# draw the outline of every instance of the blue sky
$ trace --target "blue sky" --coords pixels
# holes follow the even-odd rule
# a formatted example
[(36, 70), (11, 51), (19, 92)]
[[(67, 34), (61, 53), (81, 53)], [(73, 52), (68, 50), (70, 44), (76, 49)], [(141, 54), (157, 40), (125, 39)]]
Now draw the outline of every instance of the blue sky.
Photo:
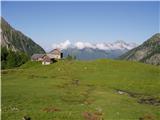
[(78, 41), (95, 43), (102, 42), (113, 42), (117, 40), (123, 40), (129, 42), (141, 43), (151, 36), (159, 31), (159, 21), (160, 12), (159, 8), (160, 6), (160, 2), (131, 2), (127, 1), (123, 2), (109, 2), (105, 1), (101, 2), (57, 2), (53, 1), (43, 2), (22, 2), (2, 2), (2, 16), (15, 28), (21, 31), (28, 36), (32, 38), (35, 42), (39, 43), (42, 47), (46, 49), (50, 49), (52, 44), (61, 42), (67, 40), (74, 42)]

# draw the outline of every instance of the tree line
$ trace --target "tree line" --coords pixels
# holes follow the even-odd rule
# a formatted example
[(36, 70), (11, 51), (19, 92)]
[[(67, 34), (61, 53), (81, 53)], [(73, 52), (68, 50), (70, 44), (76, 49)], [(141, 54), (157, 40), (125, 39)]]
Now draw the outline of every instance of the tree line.
[(8, 69), (21, 66), (23, 64), (29, 60), (29, 56), (23, 52), (18, 51), (14, 51), (10, 49), (5, 48), (7, 47), (2, 47), (1, 50), (1, 69)]

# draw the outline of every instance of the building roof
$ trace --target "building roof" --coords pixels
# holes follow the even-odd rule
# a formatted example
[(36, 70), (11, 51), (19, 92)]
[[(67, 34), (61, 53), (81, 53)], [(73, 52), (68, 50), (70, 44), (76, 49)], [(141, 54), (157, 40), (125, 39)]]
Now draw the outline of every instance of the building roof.
[(51, 62), (51, 61), (50, 57), (46, 56), (44, 56), (43, 61), (44, 62)]
[(31, 57), (31, 59), (35, 60), (39, 58), (42, 58), (46, 55), (44, 54), (33, 54)]
[(49, 54), (59, 54), (57, 55), (61, 54), (61, 50), (59, 49), (55, 49), (51, 51), (50, 50)]

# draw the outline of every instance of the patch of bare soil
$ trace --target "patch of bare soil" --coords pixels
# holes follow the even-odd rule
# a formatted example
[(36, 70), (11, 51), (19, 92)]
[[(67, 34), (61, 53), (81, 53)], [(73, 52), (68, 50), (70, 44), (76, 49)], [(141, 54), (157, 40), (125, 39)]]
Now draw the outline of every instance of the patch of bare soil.
[(44, 79), (49, 77), (47, 76), (41, 76), (32, 74), (27, 77), (30, 79), (39, 78), (43, 78)]
[(144, 116), (139, 118), (139, 120), (156, 120), (156, 117), (153, 115), (148, 114), (144, 115)]
[(47, 107), (43, 109), (43, 111), (48, 113), (49, 112), (57, 112), (62, 111), (60, 109), (53, 106), (49, 107)]
[(103, 118), (103, 114), (100, 112), (83, 112), (82, 115), (83, 116), (85, 120), (105, 120)]

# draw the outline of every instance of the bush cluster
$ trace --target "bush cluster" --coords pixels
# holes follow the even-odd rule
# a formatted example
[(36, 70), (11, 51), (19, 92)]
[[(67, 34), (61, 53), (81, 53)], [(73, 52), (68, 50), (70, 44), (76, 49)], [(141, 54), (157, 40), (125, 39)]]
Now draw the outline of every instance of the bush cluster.
[(7, 47), (2, 47), (1, 50), (1, 69), (8, 69), (21, 66), (23, 64), (29, 60), (29, 56), (23, 52), (15, 51), (5, 48)]

